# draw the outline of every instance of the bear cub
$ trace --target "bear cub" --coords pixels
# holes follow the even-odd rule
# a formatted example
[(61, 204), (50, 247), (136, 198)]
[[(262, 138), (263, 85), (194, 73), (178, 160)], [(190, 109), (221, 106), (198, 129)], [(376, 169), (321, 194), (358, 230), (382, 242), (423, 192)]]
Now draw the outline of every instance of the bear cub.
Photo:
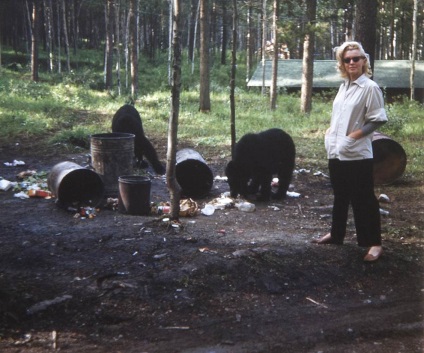
[[(269, 201), (272, 195), (272, 199), (280, 199), (285, 198), (292, 176), (295, 165), (295, 146), (291, 136), (282, 130), (277, 128), (273, 128), (268, 130), (257, 133), (249, 133), (245, 135), (238, 141), (234, 147), (233, 158), (227, 165), (225, 172), (230, 188), (231, 197), (236, 197), (240, 195), (245, 198), (250, 194), (260, 193), (257, 197), (257, 201)], [(271, 186), (273, 175), (277, 175), (279, 179), (279, 183), (277, 192), (272, 194)]]
[(117, 110), (112, 119), (112, 132), (125, 133), (130, 133), (135, 135), (134, 144), (134, 151), (138, 164), (143, 167), (147, 167), (146, 161), (143, 161), (143, 155), (150, 162), (154, 170), (158, 174), (163, 175), (165, 172), (165, 168), (159, 160), (155, 149), (144, 133), (142, 122), (140, 115), (134, 106), (127, 104)]

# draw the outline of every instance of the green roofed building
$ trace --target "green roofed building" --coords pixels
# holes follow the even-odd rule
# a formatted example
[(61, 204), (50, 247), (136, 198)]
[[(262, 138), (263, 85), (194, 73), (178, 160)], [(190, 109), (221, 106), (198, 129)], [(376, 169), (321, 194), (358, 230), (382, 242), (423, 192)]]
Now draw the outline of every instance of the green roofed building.
[[(376, 60), (374, 63), (374, 79), (385, 92), (391, 96), (405, 94), (409, 96), (410, 78), (411, 61), (407, 60)], [(336, 69), (336, 60), (316, 60), (314, 63), (314, 69), (313, 88), (317, 90), (336, 88), (340, 86), (342, 79)], [(288, 60), (279, 60), (278, 65), (278, 73), (277, 86), (283, 88), (295, 90), (301, 88), (302, 70), (302, 60), (292, 59)], [(424, 98), (424, 61), (415, 61), (415, 78), (416, 98), (422, 102)], [(259, 63), (258, 67), (247, 84), (248, 87), (262, 87), (263, 75), (262, 63)], [(272, 60), (265, 60), (265, 86), (269, 87), (271, 83), (272, 64)]]

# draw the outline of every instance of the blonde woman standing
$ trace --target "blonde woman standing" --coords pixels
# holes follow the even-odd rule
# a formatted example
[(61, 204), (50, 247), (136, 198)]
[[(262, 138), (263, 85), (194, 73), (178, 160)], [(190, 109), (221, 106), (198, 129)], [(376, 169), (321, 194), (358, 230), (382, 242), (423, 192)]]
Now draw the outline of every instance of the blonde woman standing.
[(334, 195), (331, 232), (312, 242), (319, 244), (343, 244), (346, 233), (349, 205), (352, 205), (358, 245), (362, 247), (367, 247), (368, 251), (364, 258), (364, 262), (373, 262), (379, 259), (383, 251), (381, 243), (381, 229), (379, 205), (374, 193), (372, 137), (375, 130), (387, 121), (382, 92), (377, 84), (370, 78), (372, 74), (368, 58), (361, 44), (357, 42), (351, 41), (345, 43), (338, 48), (336, 54), (338, 70), (344, 79), (334, 100), (331, 123), (325, 137), (325, 145), (329, 162), (330, 179)]

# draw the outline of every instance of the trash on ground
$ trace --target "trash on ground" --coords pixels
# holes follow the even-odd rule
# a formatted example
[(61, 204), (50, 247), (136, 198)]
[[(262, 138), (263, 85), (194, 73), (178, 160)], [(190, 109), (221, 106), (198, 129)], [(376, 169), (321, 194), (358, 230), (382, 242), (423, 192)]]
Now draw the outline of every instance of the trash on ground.
[(12, 182), (8, 180), (4, 179), (0, 180), (0, 190), (5, 191), (7, 191), (16, 185), (16, 182)]
[(25, 165), (25, 162), (23, 161), (15, 160), (12, 162), (4, 162), (4, 165), (7, 166), (18, 166)]
[(389, 211), (385, 210), (381, 208), (379, 209), (380, 215), (387, 216), (390, 214)]
[[(198, 206), (196, 202), (190, 198), (186, 199), (180, 200), (180, 208), (179, 217), (192, 217), (197, 215), (198, 211)], [(156, 215), (160, 215), (169, 214), (171, 211), (171, 207), (170, 202), (163, 202), (157, 203), (151, 202), (151, 214)]]
[(272, 205), (268, 206), (268, 208), (272, 209), (274, 211), (278, 211), (281, 209), (279, 207)]
[(217, 175), (214, 179), (216, 181), (228, 181), (228, 178), (225, 176), (221, 176)]
[(22, 199), (28, 199), (29, 197), (27, 193), (23, 191), (22, 191), (20, 192), (19, 192), (15, 194), (14, 193), (14, 197), (15, 197)]
[(38, 173), (37, 172), (36, 170), (25, 170), (27, 171), (23, 171), (17, 174), (17, 176), (16, 176), (18, 180), (23, 180), (29, 177), (31, 177)]
[(234, 206), (239, 210), (245, 212), (254, 212), (256, 209), (255, 205), (252, 203), (245, 201), (243, 201), (239, 203), (234, 204), (236, 205)]
[(214, 199), (207, 204), (214, 206), (215, 210), (221, 210), (234, 207), (234, 200), (226, 195), (226, 192), (219, 197)]
[(287, 191), (287, 196), (294, 198), (298, 198), (302, 195), (299, 193), (295, 192)]
[(29, 197), (35, 197), (49, 199), (52, 197), (52, 193), (49, 191), (38, 189), (29, 189), (27, 193)]
[(208, 216), (209, 216), (213, 215), (215, 211), (215, 207), (214, 206), (210, 204), (206, 204), (201, 210), (201, 214)]
[(378, 198), (378, 201), (388, 203), (390, 203), (391, 200), (390, 199), (386, 194), (380, 194)]
[(320, 171), (316, 172), (312, 175), (317, 176), (322, 176), (326, 178), (328, 178), (330, 177), (326, 174)]
[(198, 211), (198, 206), (196, 202), (190, 198), (188, 199), (180, 200), (180, 210), (179, 215), (182, 217), (192, 217), (197, 215)]
[(304, 168), (300, 168), (302, 169), (295, 170), (295, 173), (302, 174), (306, 174), (310, 173), (310, 170)]

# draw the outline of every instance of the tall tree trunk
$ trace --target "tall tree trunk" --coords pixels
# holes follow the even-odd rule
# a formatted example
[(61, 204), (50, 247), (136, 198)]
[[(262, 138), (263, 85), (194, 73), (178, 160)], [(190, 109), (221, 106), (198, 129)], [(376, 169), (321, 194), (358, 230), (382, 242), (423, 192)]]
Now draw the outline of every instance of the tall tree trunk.
[(65, 45), (65, 50), (67, 67), (67, 71), (70, 72), (71, 71), (70, 62), (70, 49), (68, 33), (67, 24), (66, 10), (65, 5), (65, 1), (63, 0), (61, 2), (62, 13), (63, 23), (63, 30)]
[(391, 0), (391, 6), (390, 11), (391, 15), (390, 20), (390, 59), (392, 59), (392, 61), (395, 57), (395, 0)]
[(356, 0), (356, 8), (355, 27), (356, 29), (355, 40), (361, 43), (365, 51), (365, 52), (369, 54), (369, 59), (372, 70), (374, 68), (374, 64), (376, 41), (376, 30), (377, 14), (378, 4), (377, 0)]
[(32, 81), (39, 81), (39, 58), (38, 45), (39, 39), (40, 15), (41, 15), (40, 10), (40, 0), (34, 0), (33, 6), (32, 17), (32, 36), (31, 63)]
[(45, 25), (46, 47), (46, 51), (48, 54), (48, 70), (49, 72), (53, 72), (54, 68), (53, 46), (52, 35), (52, 30), (53, 26), (52, 21), (52, 6), (51, 0), (43, 0), (43, 4), (45, 21)]
[(61, 72), (61, 27), (60, 22), (61, 24), (60, 17), (61, 19), (60, 12), (61, 14), (60, 7), (60, 2), (57, 2), (57, 14), (56, 12), (57, 20), (57, 29), (56, 33), (57, 37), (57, 59), (58, 61), (57, 68), (59, 75)]
[(226, 1), (222, 1), (222, 30), (221, 51), (221, 63), (222, 65), (226, 65), (226, 61), (227, 41), (227, 14)]
[(173, 4), (172, 0), (168, 0), (169, 4), (169, 13), (168, 34), (168, 84), (171, 85), (172, 81), (172, 39), (173, 31), (172, 33), (173, 19), (173, 15), (172, 17), (173, 11)]
[(266, 75), (266, 63), (265, 61), (266, 55), (265, 51), (266, 47), (267, 25), (266, 1), (267, 0), (262, 0), (262, 51), (261, 49), (262, 57), (262, 95), (265, 95), (266, 93), (265, 79)]
[(235, 87), (236, 71), (237, 59), (236, 55), (237, 47), (237, 27), (238, 17), (237, 4), (237, 0), (233, 0), (233, 13), (232, 36), (232, 56), (231, 69), (230, 92), (230, 97), (231, 119), (231, 152), (233, 155), (234, 148), (236, 141), (235, 108)]
[(138, 8), (137, 5), (137, 0), (130, 0), (130, 21), (129, 19), (130, 25), (130, 37), (131, 65), (131, 96), (134, 101), (137, 99), (139, 87), (138, 86), (138, 31), (136, 17), (136, 12)]
[(188, 62), (192, 62), (194, 57), (195, 39), (195, 27), (197, 23), (198, 5), (198, 0), (196, 3), (196, 0), (191, 0), (190, 3), (190, 20), (189, 25), (188, 46)]
[(418, 0), (414, 0), (413, 11), (413, 16), (412, 25), (413, 29), (412, 48), (411, 66), (410, 77), (410, 101), (414, 100), (415, 96), (415, 64), (417, 48), (417, 20), (418, 4)]
[(108, 90), (112, 89), (113, 81), (113, 16), (113, 0), (107, 0), (105, 17), (106, 23), (106, 39), (105, 62), (105, 88)]
[(270, 90), (270, 110), (276, 110), (277, 92), (278, 67), (278, 55), (279, 51), (278, 50), (279, 46), (278, 41), (278, 34), (277, 25), (278, 15), (279, 1), (275, 0), (273, 2), (273, 22), (272, 26), (273, 26), (272, 30), (273, 34), (274, 45), (274, 49), (272, 61), (272, 76)]
[(193, 75), (194, 71), (194, 54), (196, 49), (197, 31), (200, 14), (200, 4), (202, 0), (198, 0), (198, 4), (195, 19), (194, 35), (193, 44), (193, 49), (191, 61), (191, 72)]
[(115, 1), (115, 12), (114, 10), (115, 16), (115, 25), (114, 46), (114, 50), (116, 53), (116, 64), (115, 69), (116, 71), (117, 85), (118, 94), (120, 97), (121, 93), (121, 52), (120, 47), (121, 43), (120, 26), (121, 21), (120, 20), (120, 1), (118, 0), (119, 1)]
[(204, 112), (209, 112), (211, 108), (210, 97), (210, 79), (209, 56), (209, 30), (208, 15), (209, 11), (208, 0), (200, 0), (200, 88), (199, 111)]
[(317, 0), (307, 0), (306, 2), (307, 10), (306, 8), (307, 16), (307, 24), (303, 47), (302, 81), (301, 94), (301, 111), (304, 113), (310, 113), (312, 108), (312, 98), (313, 80), (313, 76), (315, 40), (316, 7), (317, 3)]
[(253, 31), (252, 22), (252, 16), (253, 12), (252, 9), (253, 9), (251, 0), (249, 0), (247, 12), (247, 26), (246, 47), (246, 83), (249, 81), (252, 68), (253, 58), (253, 42), (252, 29)]
[(176, 178), (176, 155), (178, 136), (179, 108), (180, 104), (181, 78), (181, 17), (180, 0), (173, 0), (173, 7), (174, 13), (173, 20), (173, 68), (171, 92), (171, 108), (168, 131), (167, 162), (166, 178), (167, 182), (167, 186), (170, 193), (171, 209), (170, 215), (172, 220), (178, 220), (179, 218), (181, 189)]

